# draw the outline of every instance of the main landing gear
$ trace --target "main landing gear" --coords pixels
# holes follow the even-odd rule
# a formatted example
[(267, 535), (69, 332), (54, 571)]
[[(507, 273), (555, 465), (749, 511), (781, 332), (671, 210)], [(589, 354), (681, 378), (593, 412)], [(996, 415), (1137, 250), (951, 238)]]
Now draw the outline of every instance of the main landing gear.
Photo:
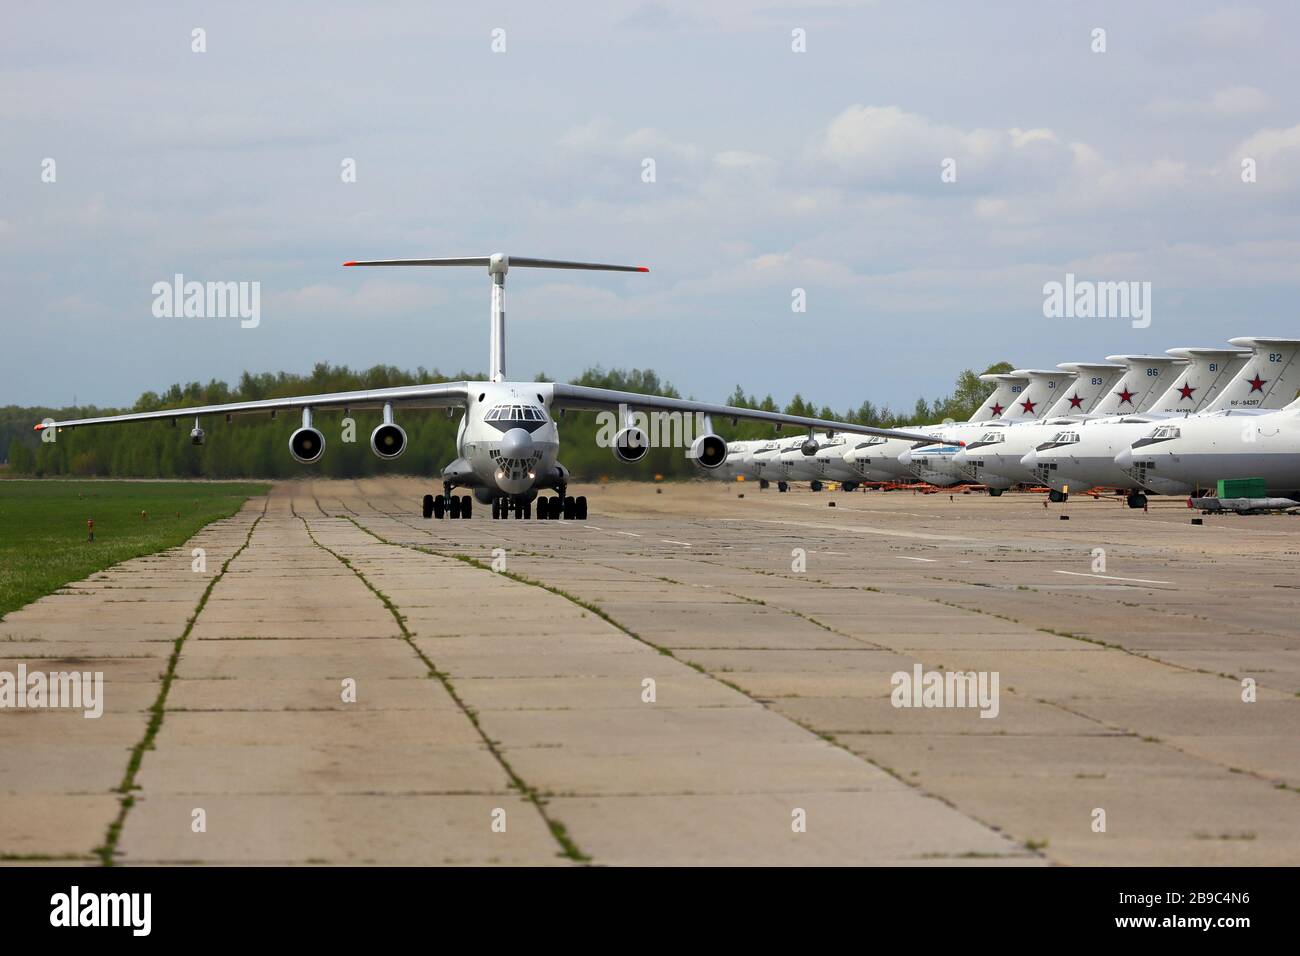
[(778, 492), (784, 493), (789, 491), (789, 486), (787, 482), (783, 481), (778, 481), (777, 486)]
[[(533, 499), (520, 498), (498, 495), (491, 499), (492, 515), (493, 519), (531, 519), (536, 505), (536, 519), (541, 520), (588, 520), (588, 502), (585, 496), (567, 496), (561, 488), (559, 494)], [(473, 496), (468, 495), (460, 496), (452, 495), (449, 485), (441, 496), (425, 495), (422, 504), (422, 514), (425, 519), (468, 519), (472, 517)]]
[(433, 518), (441, 520), (445, 518), (454, 519), (468, 519), (472, 517), (472, 496), (455, 496), (448, 494), (440, 496), (425, 495), (422, 504), (422, 514), (425, 519)]
[(1065, 502), (1068, 498), (1068, 493), (1063, 492), (1052, 489), (1053, 490), (1049, 490), (1049, 501), (1056, 503), (1060, 503)]
[(586, 520), (588, 513), (587, 500), (585, 496), (557, 496), (539, 497), (537, 503), (537, 520)]
[(1131, 509), (1137, 509), (1144, 508), (1148, 505), (1148, 500), (1146, 495), (1140, 492), (1130, 492), (1127, 496), (1126, 500), (1127, 506)]

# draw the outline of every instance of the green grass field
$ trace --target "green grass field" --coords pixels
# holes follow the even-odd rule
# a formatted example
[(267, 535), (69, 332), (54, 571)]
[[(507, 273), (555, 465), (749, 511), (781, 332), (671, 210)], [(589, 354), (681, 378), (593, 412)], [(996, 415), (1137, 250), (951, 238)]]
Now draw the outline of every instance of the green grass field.
[[(268, 485), (252, 483), (0, 480), (0, 616), (110, 565), (179, 545), (208, 523), (234, 514), (249, 497), (266, 492)], [(87, 543), (87, 519), (94, 518), (95, 543)]]

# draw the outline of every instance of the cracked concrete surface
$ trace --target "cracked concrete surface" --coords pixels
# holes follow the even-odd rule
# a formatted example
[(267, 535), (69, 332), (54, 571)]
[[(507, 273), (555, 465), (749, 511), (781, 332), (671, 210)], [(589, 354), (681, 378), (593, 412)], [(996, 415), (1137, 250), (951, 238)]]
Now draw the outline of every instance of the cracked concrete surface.
[[(1192, 528), (1182, 508), (1132, 514), (1110, 502), (1074, 501), (1048, 510), (1032, 497), (788, 494), (717, 484), (591, 487), (588, 522), (492, 521), (481, 508), (472, 521), (422, 521), (416, 511), (424, 482), (390, 479), (284, 484), (175, 550), (124, 563), (9, 615), (0, 625), (0, 668), (103, 670), (107, 686), (104, 718), (54, 711), (0, 711), (0, 852), (6, 859), (85, 859), (111, 843), (115, 863), (672, 864), (996, 863), (1001, 864), (1294, 864), (1300, 860), (1300, 639), (1296, 635), (1294, 518), (1220, 518)], [(982, 720), (973, 709), (897, 709), (890, 704), (890, 675), (919, 663), (927, 669), (999, 671), (1000, 715)], [(134, 774), (128, 807), (117, 792), (147, 731), (173, 648), (210, 584), (212, 590), (180, 648), (160, 723)], [(1107, 548), (1108, 576), (1168, 581), (1156, 586), (1089, 576), (1095, 547)], [(189, 548), (207, 548), (209, 574), (191, 572)], [(1245, 677), (1258, 681), (1258, 702), (1240, 700)], [(504, 549), (508, 575), (490, 571), (495, 549)], [(791, 570), (794, 548), (807, 552), (807, 571)], [(1093, 832), (1095, 809), (1105, 809), (1106, 833)]]

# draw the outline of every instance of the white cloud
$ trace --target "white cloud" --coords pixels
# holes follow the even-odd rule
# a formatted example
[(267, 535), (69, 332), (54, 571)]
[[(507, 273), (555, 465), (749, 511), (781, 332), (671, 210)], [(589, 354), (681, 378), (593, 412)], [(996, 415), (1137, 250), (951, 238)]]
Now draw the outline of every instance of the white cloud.
[(1254, 86), (1238, 84), (1221, 88), (1204, 97), (1198, 98), (1183, 98), (1160, 95), (1153, 97), (1147, 104), (1146, 111), (1154, 116), (1168, 117), (1234, 118), (1262, 112), (1270, 108), (1271, 100), (1268, 95)]
[(896, 106), (852, 105), (839, 114), (817, 135), (809, 150), (814, 161), (834, 170), (843, 183), (886, 188), (939, 186), (941, 165), (948, 158), (956, 161), (957, 180), (978, 189), (1002, 188), (1011, 177), (1021, 180), (1062, 174), (1071, 164), (1070, 150), (1052, 130), (1043, 128), (963, 129), (939, 123)]

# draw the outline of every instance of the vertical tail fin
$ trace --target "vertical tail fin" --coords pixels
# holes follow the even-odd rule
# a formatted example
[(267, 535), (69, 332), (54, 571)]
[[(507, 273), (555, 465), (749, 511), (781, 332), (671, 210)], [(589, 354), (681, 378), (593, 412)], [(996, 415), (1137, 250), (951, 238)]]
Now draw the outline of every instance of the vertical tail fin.
[(1047, 418), (1086, 415), (1101, 401), (1111, 386), (1124, 371), (1125, 366), (1108, 363), (1063, 363), (1057, 366), (1064, 371), (1073, 373), (1076, 377), (1072, 383), (1060, 390), (1060, 396), (1043, 417)]
[(504, 381), (505, 349), (505, 324), (504, 287), (505, 277), (512, 265), (517, 267), (626, 272), (649, 272), (647, 267), (618, 265), (525, 257), (512, 257), (497, 253), (487, 256), (410, 259), (360, 260), (344, 262), (345, 266), (485, 266), (492, 278), (489, 375), (491, 381)]
[(1300, 388), (1300, 340), (1265, 337), (1241, 337), (1229, 340), (1232, 345), (1252, 349), (1253, 353), (1239, 372), (1202, 411), (1216, 411), (1228, 409), (1279, 409), (1295, 399)]

